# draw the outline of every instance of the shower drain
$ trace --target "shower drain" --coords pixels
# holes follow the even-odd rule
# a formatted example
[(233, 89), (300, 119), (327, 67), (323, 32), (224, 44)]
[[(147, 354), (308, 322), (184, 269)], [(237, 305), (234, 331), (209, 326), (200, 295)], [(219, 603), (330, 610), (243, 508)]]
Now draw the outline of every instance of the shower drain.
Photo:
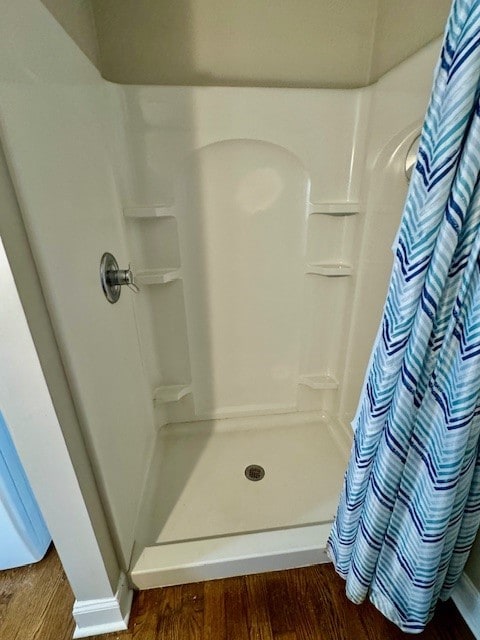
[(262, 480), (265, 475), (265, 471), (263, 467), (255, 464), (250, 464), (252, 465), (247, 466), (245, 470), (245, 475), (248, 480), (254, 481), (258, 481)]

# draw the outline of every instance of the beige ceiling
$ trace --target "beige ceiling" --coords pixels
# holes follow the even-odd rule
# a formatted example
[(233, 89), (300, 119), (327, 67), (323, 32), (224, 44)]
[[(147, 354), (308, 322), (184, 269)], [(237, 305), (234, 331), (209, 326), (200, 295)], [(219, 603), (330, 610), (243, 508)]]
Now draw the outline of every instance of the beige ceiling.
[(98, 46), (91, 0), (42, 0), (42, 2), (55, 17), (69, 35), (74, 39), (77, 44), (96, 66), (99, 67)]
[(355, 87), (369, 84), (443, 32), (451, 0), (42, 0), (45, 4), (100, 69), (105, 78), (117, 82), (131, 84), (225, 85), (310, 87)]

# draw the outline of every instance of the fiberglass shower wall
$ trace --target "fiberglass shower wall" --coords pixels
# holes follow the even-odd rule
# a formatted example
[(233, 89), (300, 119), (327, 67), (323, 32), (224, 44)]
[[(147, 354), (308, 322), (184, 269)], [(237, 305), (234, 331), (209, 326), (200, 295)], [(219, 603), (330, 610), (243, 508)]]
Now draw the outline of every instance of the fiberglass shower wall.
[(347, 353), (339, 406), (339, 417), (343, 423), (349, 423), (353, 418), (360, 393), (365, 371), (380, 320), (393, 261), (392, 246), (399, 225), (408, 187), (406, 176), (406, 158), (410, 146), (420, 133), (432, 86), (434, 68), (441, 48), (441, 40), (437, 39), (384, 75), (376, 84), (362, 90), (371, 104), (361, 126), (365, 129), (368, 141), (363, 158), (356, 155), (356, 161), (362, 164), (363, 169), (360, 194), (362, 217), (361, 233), (356, 239), (357, 254), (356, 263), (355, 294), (351, 313), (349, 334), (345, 336)]
[(359, 234), (358, 219), (361, 164), (353, 160), (364, 157), (366, 99), (362, 91), (152, 87), (111, 87), (123, 112), (116, 156), (125, 158), (124, 166), (116, 165), (121, 177), (125, 224), (141, 294), (135, 299), (142, 348), (160, 423), (321, 409), (337, 415), (353, 296), (355, 242)]

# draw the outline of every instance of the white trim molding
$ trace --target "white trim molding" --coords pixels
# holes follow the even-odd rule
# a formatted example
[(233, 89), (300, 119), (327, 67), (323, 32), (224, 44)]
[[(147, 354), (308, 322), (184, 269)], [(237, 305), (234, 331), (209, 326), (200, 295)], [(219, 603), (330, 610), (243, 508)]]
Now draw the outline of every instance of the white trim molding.
[(109, 598), (104, 598), (92, 600), (75, 601), (73, 608), (73, 616), (77, 625), (73, 635), (74, 639), (125, 630), (128, 628), (133, 592), (129, 587), (125, 574), (121, 573), (115, 595)]
[(472, 632), (476, 639), (480, 640), (480, 593), (466, 574), (463, 573), (452, 594), (452, 598), (460, 613)]

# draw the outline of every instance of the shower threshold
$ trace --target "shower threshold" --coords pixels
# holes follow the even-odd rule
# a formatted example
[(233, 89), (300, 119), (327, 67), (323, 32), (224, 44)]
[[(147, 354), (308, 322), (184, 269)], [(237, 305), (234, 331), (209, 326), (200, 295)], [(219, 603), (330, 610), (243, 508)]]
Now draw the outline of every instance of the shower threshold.
[[(142, 589), (304, 566), (328, 561), (325, 546), (335, 511), (350, 448), (350, 435), (343, 425), (322, 413), (299, 413), (167, 425), (160, 430), (150, 470), (130, 576), (134, 585)], [(249, 465), (254, 465), (255, 478), (250, 478)], [(264, 475), (257, 470), (257, 465), (263, 469)]]

